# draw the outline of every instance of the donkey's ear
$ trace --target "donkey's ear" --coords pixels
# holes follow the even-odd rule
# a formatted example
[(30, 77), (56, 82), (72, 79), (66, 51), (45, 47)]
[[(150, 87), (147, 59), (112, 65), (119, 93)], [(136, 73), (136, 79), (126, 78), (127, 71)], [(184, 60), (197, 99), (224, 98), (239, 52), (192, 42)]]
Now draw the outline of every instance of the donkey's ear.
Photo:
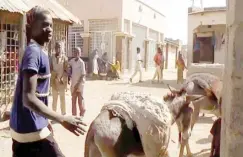
[(170, 93), (176, 94), (180, 92), (180, 91), (172, 87), (168, 84), (167, 85), (168, 89), (172, 92)]
[(197, 100), (205, 96), (201, 95), (187, 95), (186, 98), (186, 102), (189, 103), (193, 101)]

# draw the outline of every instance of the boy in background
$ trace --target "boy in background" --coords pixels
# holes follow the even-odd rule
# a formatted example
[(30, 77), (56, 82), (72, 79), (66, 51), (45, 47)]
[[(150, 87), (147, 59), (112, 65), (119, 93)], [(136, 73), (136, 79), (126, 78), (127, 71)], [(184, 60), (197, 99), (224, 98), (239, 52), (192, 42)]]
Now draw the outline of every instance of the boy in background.
[(84, 90), (85, 76), (86, 74), (85, 65), (84, 61), (80, 58), (81, 56), (81, 49), (78, 47), (76, 47), (74, 53), (74, 58), (70, 60), (69, 64), (70, 68), (71, 78), (71, 86), (72, 104), (72, 115), (75, 116), (77, 115), (77, 108), (76, 104), (78, 99), (78, 104), (80, 112), (80, 116), (82, 116), (83, 118), (85, 111), (85, 107), (83, 95)]

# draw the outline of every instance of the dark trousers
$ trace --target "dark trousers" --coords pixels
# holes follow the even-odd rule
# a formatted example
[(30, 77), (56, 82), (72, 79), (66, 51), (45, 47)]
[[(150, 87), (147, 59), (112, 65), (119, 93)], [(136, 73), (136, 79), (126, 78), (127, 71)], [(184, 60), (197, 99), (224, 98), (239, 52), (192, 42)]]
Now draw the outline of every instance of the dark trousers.
[(27, 143), (20, 143), (14, 140), (12, 145), (13, 157), (65, 157), (60, 150), (56, 142), (53, 137), (54, 136), (48, 136), (47, 138), (40, 141), (33, 142)]

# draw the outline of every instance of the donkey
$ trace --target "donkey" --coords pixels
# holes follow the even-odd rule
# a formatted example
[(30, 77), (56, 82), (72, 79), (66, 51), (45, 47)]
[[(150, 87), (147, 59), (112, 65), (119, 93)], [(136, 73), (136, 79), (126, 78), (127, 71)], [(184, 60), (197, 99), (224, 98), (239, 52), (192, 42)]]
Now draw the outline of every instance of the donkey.
[(165, 102), (157, 99), (148, 94), (144, 94), (129, 92), (121, 92), (123, 93), (114, 94), (111, 99), (103, 108), (98, 116), (93, 121), (90, 126), (86, 137), (85, 146), (85, 152), (84, 157), (127, 157), (130, 155), (152, 157), (170, 157), (167, 149), (169, 142), (171, 125), (176, 121), (183, 137), (185, 137), (181, 146), (181, 152), (186, 147), (189, 156), (191, 156), (191, 152), (189, 146), (188, 141), (190, 126), (188, 122), (191, 118), (193, 111), (193, 107), (189, 105), (191, 101), (195, 101), (203, 97), (200, 95), (187, 95), (184, 93), (180, 95), (164, 96)]
[[(182, 109), (175, 118), (175, 121), (178, 127), (179, 133), (179, 142), (181, 143), (184, 130), (183, 129), (182, 125), (186, 126), (190, 126), (190, 131), (186, 132), (191, 132), (195, 124), (198, 119), (200, 111), (204, 113), (206, 111), (213, 114), (217, 116), (217, 117), (221, 115), (219, 110), (221, 102), (221, 97), (222, 83), (219, 78), (213, 75), (205, 73), (195, 73), (197, 74), (193, 74), (186, 79), (182, 86), (179, 90), (172, 89), (169, 87), (171, 91), (171, 93), (167, 94), (168, 95), (164, 96), (164, 101), (166, 102), (174, 100), (175, 96), (179, 97), (185, 95), (185, 94), (192, 95), (190, 94), (197, 95), (201, 95), (201, 98), (191, 103), (192, 112), (188, 113), (184, 112), (185, 113), (179, 113), (183, 111)], [(185, 116), (187, 117), (191, 116), (191, 118), (186, 121), (183, 121), (184, 124), (179, 124), (182, 122), (181, 117)], [(184, 145), (181, 145), (180, 153), (180, 157), (183, 155), (184, 149)], [(188, 141), (189, 137), (187, 137)]]
[(179, 90), (169, 88), (172, 94), (179, 95), (179, 96), (185, 93), (189, 95), (203, 95), (206, 97), (193, 103), (194, 109), (193, 117), (192, 122), (193, 123), (192, 127), (198, 119), (199, 118), (199, 114), (200, 112), (205, 113), (209, 113), (213, 114), (218, 117), (220, 116), (219, 108), (221, 104), (222, 99), (221, 96), (222, 87), (222, 83), (218, 77), (208, 73), (197, 73), (190, 75), (184, 82)]

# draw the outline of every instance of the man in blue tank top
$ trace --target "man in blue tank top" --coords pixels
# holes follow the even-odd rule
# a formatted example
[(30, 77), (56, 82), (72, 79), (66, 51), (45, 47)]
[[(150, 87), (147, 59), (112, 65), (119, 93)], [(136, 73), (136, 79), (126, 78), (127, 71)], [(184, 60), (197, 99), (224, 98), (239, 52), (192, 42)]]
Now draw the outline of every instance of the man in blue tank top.
[(85, 130), (81, 125), (85, 125), (80, 118), (71, 116), (64, 116), (57, 113), (48, 108), (48, 99), (50, 83), (50, 70), (48, 53), (44, 50), (44, 46), (52, 39), (52, 19), (50, 13), (46, 10), (37, 6), (30, 10), (27, 14), (27, 33), (32, 37), (25, 51), (20, 68), (14, 100), (11, 112), (10, 123), (10, 130), (13, 141), (12, 147), (13, 151), (13, 157), (64, 157), (54, 139), (48, 126), (49, 126), (48, 119), (50, 119), (58, 122), (65, 128), (76, 135), (84, 134)]

